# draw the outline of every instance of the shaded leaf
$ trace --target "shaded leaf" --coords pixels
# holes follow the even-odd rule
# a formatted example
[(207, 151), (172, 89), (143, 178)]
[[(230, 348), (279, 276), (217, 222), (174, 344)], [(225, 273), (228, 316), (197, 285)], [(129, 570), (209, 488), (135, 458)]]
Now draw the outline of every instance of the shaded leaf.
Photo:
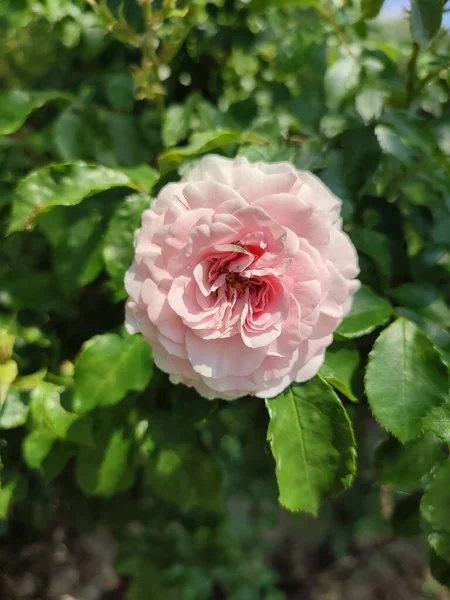
[(429, 542), (436, 552), (436, 553), (444, 558), (450, 559), (450, 513), (449, 509), (450, 503), (450, 458), (447, 461), (438, 467), (430, 483), (427, 487), (421, 501), (421, 512), (422, 516), (428, 523), (432, 531), (428, 537)]
[(366, 228), (355, 228), (352, 232), (352, 240), (358, 251), (368, 255), (374, 262), (380, 274), (386, 280), (390, 280), (392, 273), (392, 261), (390, 244), (387, 236), (377, 231)]
[(422, 46), (427, 46), (439, 30), (441, 25), (443, 6), (442, 0), (411, 0), (411, 14), (410, 19), (411, 31), (414, 41)]
[(220, 467), (215, 461), (213, 457), (188, 445), (161, 450), (149, 464), (146, 473), (147, 482), (152, 490), (161, 497), (179, 506), (183, 512), (197, 509), (201, 509), (216, 513), (221, 511), (224, 506), (224, 499), (222, 493), (222, 475)]
[(131, 441), (122, 428), (108, 431), (101, 439), (97, 439), (95, 447), (84, 447), (77, 456), (76, 475), (77, 483), (84, 493), (88, 495), (101, 495), (108, 496), (114, 494), (119, 487), (126, 467), (131, 446)]
[(26, 464), (31, 468), (36, 469), (40, 469), (44, 460), (49, 453), (56, 439), (53, 433), (45, 431), (36, 430), (27, 435), (23, 440), (22, 451), (23, 458)]
[(385, 324), (389, 319), (392, 314), (392, 307), (388, 301), (374, 293), (369, 287), (362, 285), (360, 289), (355, 294), (351, 311), (336, 331), (340, 335), (347, 338), (359, 337), (369, 333), (377, 327)]
[(88, 209), (83, 206), (78, 206), (70, 209), (59, 207), (49, 213), (42, 215), (39, 222), (39, 227), (45, 234), (53, 246), (53, 257), (54, 271), (57, 278), (58, 285), (64, 293), (69, 294), (78, 288), (85, 286), (95, 279), (103, 269), (102, 248), (102, 242), (104, 231), (105, 211), (95, 205)]
[(82, 349), (75, 361), (75, 372), (74, 379), (75, 385), (73, 405), (76, 412), (84, 414), (99, 406), (109, 406), (117, 403), (124, 398), (129, 391), (139, 391), (145, 388), (152, 376), (153, 366), (150, 347), (143, 337), (127, 335), (123, 337), (115, 334), (106, 334), (96, 336), (84, 344)]
[(358, 350), (354, 348), (350, 348), (338, 343), (334, 343), (326, 352), (324, 365), (322, 367), (320, 373), (323, 378), (353, 402), (359, 402), (358, 398), (354, 393), (354, 378), (356, 377), (360, 363), (360, 359)]
[(403, 490), (413, 490), (420, 489), (423, 477), (429, 473), (437, 463), (442, 462), (446, 457), (446, 453), (442, 443), (438, 438), (429, 433), (404, 445), (394, 438), (385, 441), (377, 450), (375, 458), (375, 464), (377, 472), (377, 478), (381, 483), (395, 486)]
[(103, 257), (107, 271), (110, 277), (115, 297), (118, 301), (126, 297), (126, 292), (124, 286), (124, 279), (125, 273), (130, 266), (132, 262), (134, 254), (134, 248), (133, 243), (135, 230), (140, 226), (143, 211), (150, 207), (151, 197), (145, 194), (136, 194), (127, 197), (119, 206), (113, 215), (110, 221), (104, 238), (103, 247)]
[(15, 132), (23, 125), (30, 113), (51, 101), (63, 97), (63, 93), (56, 91), (29, 91), (16, 89), (5, 91), (0, 93), (0, 135), (8, 135)]
[(384, 2), (384, 0), (361, 0), (361, 14), (364, 19), (372, 19), (378, 16), (379, 12), (380, 12)]
[(11, 506), (14, 501), (14, 496), (20, 481), (19, 474), (5, 480), (3, 477), (0, 488), (0, 519), (7, 519), (9, 511)]

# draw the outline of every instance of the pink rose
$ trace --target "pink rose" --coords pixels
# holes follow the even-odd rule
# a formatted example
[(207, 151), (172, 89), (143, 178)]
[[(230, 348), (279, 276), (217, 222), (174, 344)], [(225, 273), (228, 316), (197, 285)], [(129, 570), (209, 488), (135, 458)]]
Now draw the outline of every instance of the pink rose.
[(303, 382), (313, 377), (322, 365), (325, 351), (332, 341), (333, 332), (350, 309), (353, 295), (359, 286), (357, 254), (347, 235), (342, 232), (341, 203), (320, 180), (309, 172), (298, 171), (289, 163), (252, 163), (244, 158), (228, 159), (217, 156), (206, 156), (179, 182), (166, 185), (143, 216), (141, 229), (136, 232), (134, 262), (124, 278), (129, 298), (127, 305), (127, 328), (130, 333), (142, 332), (152, 346), (156, 365), (169, 374), (172, 382), (192, 386), (204, 397), (232, 399), (248, 394), (264, 398), (274, 397), (294, 381)]

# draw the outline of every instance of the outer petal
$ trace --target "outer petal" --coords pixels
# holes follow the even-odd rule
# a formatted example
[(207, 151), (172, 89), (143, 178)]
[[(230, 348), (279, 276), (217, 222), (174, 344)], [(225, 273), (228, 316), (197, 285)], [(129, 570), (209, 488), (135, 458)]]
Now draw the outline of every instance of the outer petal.
[(259, 348), (247, 348), (238, 335), (224, 339), (204, 340), (188, 329), (186, 337), (186, 343), (189, 359), (195, 371), (205, 377), (217, 379), (231, 375), (242, 376), (248, 375), (258, 368), (266, 355), (268, 351), (267, 347)]

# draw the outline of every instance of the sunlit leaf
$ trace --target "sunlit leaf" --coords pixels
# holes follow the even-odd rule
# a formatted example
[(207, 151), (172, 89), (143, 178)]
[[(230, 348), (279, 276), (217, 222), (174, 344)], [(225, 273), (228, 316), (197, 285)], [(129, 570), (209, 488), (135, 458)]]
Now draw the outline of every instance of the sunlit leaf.
[(376, 341), (370, 354), (365, 378), (366, 392), (372, 412), (380, 424), (403, 442), (416, 438), (423, 429), (423, 419), (437, 406), (443, 404), (448, 396), (449, 385), (447, 369), (433, 345), (417, 326), (401, 317), (382, 332)]
[(325, 496), (343, 490), (351, 484), (355, 473), (355, 443), (350, 420), (344, 408), (335, 393), (321, 378), (317, 377), (303, 385), (293, 384), (277, 397), (266, 401), (270, 422), (267, 435), (275, 460), (280, 503), (291, 511), (303, 511), (317, 515), (321, 503)]

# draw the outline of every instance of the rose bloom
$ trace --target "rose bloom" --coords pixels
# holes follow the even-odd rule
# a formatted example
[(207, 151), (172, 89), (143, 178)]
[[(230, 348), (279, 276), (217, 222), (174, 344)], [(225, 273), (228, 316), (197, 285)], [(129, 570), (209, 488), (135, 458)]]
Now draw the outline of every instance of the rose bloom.
[(321, 181), (309, 172), (298, 171), (289, 163), (250, 162), (245, 158), (228, 159), (217, 156), (206, 156), (179, 182), (166, 185), (143, 215), (141, 228), (135, 234), (135, 259), (124, 279), (129, 298), (126, 306), (127, 328), (130, 333), (141, 332), (152, 346), (156, 365), (169, 374), (171, 381), (193, 387), (205, 398), (234, 399), (249, 393), (263, 398), (273, 398), (293, 382), (304, 382), (315, 375), (323, 363), (325, 351), (332, 341), (333, 332), (351, 308), (352, 296), (359, 286), (357, 255), (347, 235), (342, 231), (341, 202)]

